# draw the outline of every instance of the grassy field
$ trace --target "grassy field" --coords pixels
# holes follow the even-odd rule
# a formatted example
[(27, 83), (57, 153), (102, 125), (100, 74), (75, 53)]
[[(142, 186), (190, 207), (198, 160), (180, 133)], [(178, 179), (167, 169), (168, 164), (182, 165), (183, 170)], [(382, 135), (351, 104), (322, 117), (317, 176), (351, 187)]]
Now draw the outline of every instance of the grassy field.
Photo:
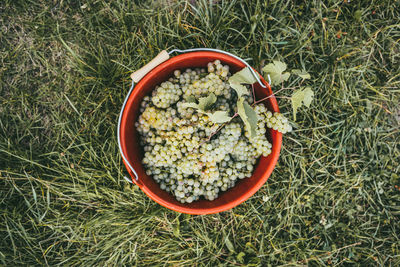
[[(272, 1), (251, 0), (235, 1), (199, 1), (181, 2), (172, 0), (148, 1), (42, 1), (2, 0), (0, 7), (0, 265), (147, 266), (277, 266), (332, 266), (356, 264), (362, 266), (400, 266), (400, 258), (400, 5), (400, 1)], [(309, 84), (315, 92), (315, 98), (310, 108), (299, 112), (292, 133), (285, 135), (279, 162), (267, 183), (250, 200), (229, 211), (209, 216), (191, 216), (177, 213), (164, 208), (151, 200), (135, 186), (127, 183), (123, 178), (127, 173), (121, 161), (116, 140), (117, 121), (122, 102), (130, 85), (129, 74), (149, 61), (162, 49), (188, 48), (209, 47), (223, 49), (244, 58), (258, 70), (273, 59), (285, 60), (289, 68), (304, 68), (313, 76)], [(282, 112), (293, 120), (289, 101), (290, 91), (282, 91), (279, 103)]]

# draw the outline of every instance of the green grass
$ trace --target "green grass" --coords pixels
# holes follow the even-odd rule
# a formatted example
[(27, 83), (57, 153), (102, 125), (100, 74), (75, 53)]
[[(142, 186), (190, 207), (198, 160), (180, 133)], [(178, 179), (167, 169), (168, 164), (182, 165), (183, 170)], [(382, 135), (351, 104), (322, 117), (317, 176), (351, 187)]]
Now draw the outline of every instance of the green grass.
[[(251, 266), (301, 265), (324, 266), (350, 265), (371, 266), (396, 266), (400, 265), (400, 152), (400, 1), (266, 1), (254, 0), (232, 1), (198, 1), (196, 6), (172, 0), (148, 1), (42, 1), (4, 0), (0, 5), (0, 265), (149, 266), (161, 265), (188, 266), (246, 265)], [(122, 177), (127, 174), (120, 157), (116, 139), (116, 125), (121, 105), (130, 85), (129, 74), (150, 60), (162, 49), (195, 47), (219, 48), (245, 58), (257, 70), (274, 58), (285, 61), (289, 68), (305, 68), (314, 78), (308, 83), (315, 92), (315, 98), (309, 110), (300, 109), (293, 133), (285, 135), (279, 162), (267, 183), (251, 199), (229, 211), (209, 216), (189, 216), (171, 211), (152, 201), (138, 187), (126, 183)], [(279, 98), (281, 111), (292, 119), (290, 104), (286, 98)], [(292, 92), (284, 91), (281, 96), (289, 96)]]

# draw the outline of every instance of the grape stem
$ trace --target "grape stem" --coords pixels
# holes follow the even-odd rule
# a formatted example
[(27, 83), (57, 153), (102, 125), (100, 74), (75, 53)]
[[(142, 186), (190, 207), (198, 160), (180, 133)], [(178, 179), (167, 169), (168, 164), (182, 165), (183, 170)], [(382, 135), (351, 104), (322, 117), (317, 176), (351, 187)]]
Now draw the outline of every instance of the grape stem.
[(256, 101), (253, 101), (255, 102), (251, 105), (253, 106), (263, 101), (264, 101), (269, 98), (274, 97), (275, 97), (275, 94), (276, 94), (282, 91), (282, 90), (289, 89), (294, 89), (294, 87), (292, 88), (282, 88), (275, 93), (274, 93), (266, 97)]
[(210, 134), (208, 138), (201, 143), (200, 143), (199, 147), (200, 146), (206, 142), (210, 141), (211, 138), (216, 134), (227, 124), (232, 120), (239, 115), (237, 112), (231, 117), (231, 119), (227, 122), (223, 123), (222, 125), (218, 127), (218, 129), (214, 131), (214, 132)]

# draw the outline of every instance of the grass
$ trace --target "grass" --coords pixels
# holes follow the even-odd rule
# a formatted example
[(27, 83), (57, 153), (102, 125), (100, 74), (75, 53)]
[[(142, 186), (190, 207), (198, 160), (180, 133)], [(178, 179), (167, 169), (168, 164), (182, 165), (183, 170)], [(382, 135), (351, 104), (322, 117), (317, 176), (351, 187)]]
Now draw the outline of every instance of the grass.
[[(249, 266), (335, 266), (339, 265), (382, 266), (400, 266), (400, 134), (400, 1), (263, 1), (259, 0), (178, 2), (173, 0), (147, 1), (40, 1), (4, 0), (0, 7), (0, 265), (60, 265), (85, 266), (98, 265)], [(283, 60), (292, 68), (304, 68), (314, 77), (309, 84), (316, 93), (311, 108), (298, 112), (294, 132), (285, 136), (280, 160), (268, 182), (250, 200), (229, 211), (209, 216), (189, 216), (168, 210), (155, 203), (136, 187), (126, 183), (123, 178), (126, 172), (119, 155), (116, 138), (116, 125), (120, 107), (130, 85), (129, 74), (151, 60), (161, 49), (211, 47), (225, 50), (247, 59), (250, 64), (258, 69), (273, 59)], [(289, 100), (283, 98), (278, 100), (283, 113), (292, 118)]]

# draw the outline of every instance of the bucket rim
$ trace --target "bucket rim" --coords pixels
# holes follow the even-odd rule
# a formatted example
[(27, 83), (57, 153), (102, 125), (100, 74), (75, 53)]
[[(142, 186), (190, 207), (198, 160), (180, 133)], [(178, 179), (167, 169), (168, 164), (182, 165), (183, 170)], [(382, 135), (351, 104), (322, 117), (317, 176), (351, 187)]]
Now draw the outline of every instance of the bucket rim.
[[(237, 206), (247, 200), (253, 195), (265, 184), (272, 172), (276, 164), (279, 157), (282, 143), (282, 134), (276, 131), (270, 154), (271, 158), (261, 178), (247, 191), (239, 197), (227, 203), (211, 208), (198, 208), (182, 207), (170, 202), (166, 201), (160, 197), (140, 181), (139, 176), (131, 171), (130, 164), (123, 156), (123, 161), (132, 179), (146, 195), (159, 204), (167, 208), (178, 212), (196, 215), (214, 214), (228, 210)], [(130, 89), (136, 88), (138, 90), (131, 90), (126, 99), (127, 100), (136, 98), (141, 88), (143, 88), (159, 71), (167, 66), (172, 66), (178, 62), (198, 56), (203, 57), (216, 57), (216, 59), (228, 61), (234, 61), (237, 66), (244, 67), (247, 65), (240, 60), (227, 54), (214, 51), (194, 51), (192, 52), (188, 52), (170, 58), (156, 67), (148, 73), (134, 86)], [(125, 132), (120, 130), (127, 122), (126, 118), (131, 102), (127, 101), (126, 105), (121, 112), (121, 122), (118, 128), (119, 136), (121, 140), (120, 148), (122, 153), (127, 153)], [(279, 107), (276, 99), (273, 95), (269, 99), (273, 112), (279, 112)], [(270, 95), (272, 92), (271, 87), (259, 73), (253, 68), (265, 86)], [(138, 164), (142, 164), (140, 161)], [(137, 175), (138, 179), (135, 179)], [(269, 129), (271, 131), (275, 130)]]

